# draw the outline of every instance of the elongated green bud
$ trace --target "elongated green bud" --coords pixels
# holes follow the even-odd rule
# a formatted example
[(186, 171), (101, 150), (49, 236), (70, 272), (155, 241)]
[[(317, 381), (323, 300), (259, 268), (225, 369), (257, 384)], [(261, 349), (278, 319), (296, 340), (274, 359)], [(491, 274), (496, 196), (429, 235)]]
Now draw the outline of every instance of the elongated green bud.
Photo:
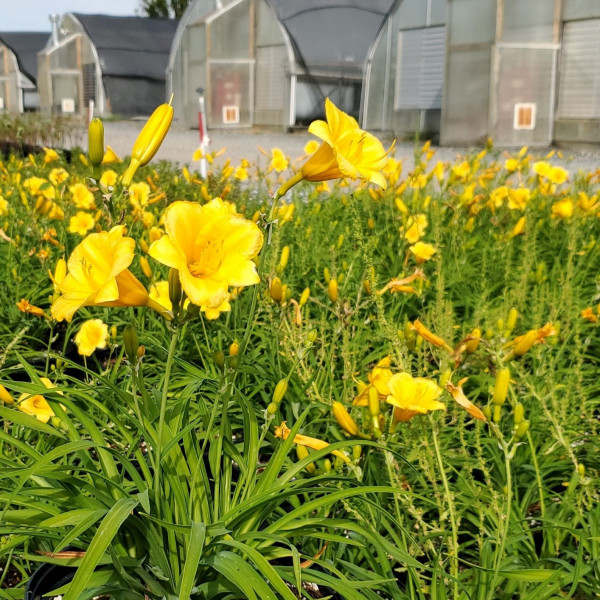
[(104, 129), (102, 121), (98, 118), (93, 118), (89, 125), (88, 132), (88, 157), (90, 164), (94, 167), (99, 167), (102, 163), (105, 154), (104, 145)]
[(307, 302), (310, 296), (310, 288), (306, 287), (303, 291), (299, 301), (299, 305), (300, 307), (304, 306)]
[(517, 438), (521, 438), (525, 436), (527, 433), (530, 427), (530, 421), (528, 420), (523, 420), (517, 427), (515, 431), (515, 435)]
[(134, 365), (137, 363), (138, 359), (139, 339), (135, 327), (128, 323), (123, 330), (123, 341), (125, 352), (130, 362)]
[(274, 277), (271, 282), (270, 289), (270, 294), (272, 299), (277, 303), (281, 303), (283, 296), (283, 286), (281, 281), (279, 277)]
[(272, 401), (276, 404), (280, 404), (284, 397), (287, 391), (288, 387), (288, 381), (286, 378), (282, 378), (277, 384), (274, 391)]
[(516, 308), (512, 307), (509, 312), (506, 324), (506, 328), (509, 332), (513, 331), (517, 321), (518, 316), (518, 312)]
[(134, 144), (131, 155), (131, 161), (123, 177), (122, 183), (125, 188), (130, 185), (134, 175), (138, 168), (147, 164), (154, 156), (160, 147), (170, 127), (173, 117), (173, 108), (170, 103), (160, 105), (153, 113), (144, 126), (137, 138)]
[(220, 350), (216, 350), (213, 354), (213, 360), (216, 366), (220, 369), (224, 368), (225, 358), (224, 353)]
[(279, 264), (277, 270), (280, 273), (284, 270), (288, 263), (289, 258), (290, 254), (290, 249), (287, 245), (283, 247), (280, 258)]
[(501, 412), (502, 408), (500, 404), (495, 404), (493, 407), (493, 421), (496, 423), (500, 422), (501, 418)]
[(174, 268), (170, 268), (168, 277), (169, 291), (169, 297), (172, 304), (172, 308), (174, 313), (178, 311), (182, 296), (182, 291), (181, 284), (179, 276), (179, 271)]

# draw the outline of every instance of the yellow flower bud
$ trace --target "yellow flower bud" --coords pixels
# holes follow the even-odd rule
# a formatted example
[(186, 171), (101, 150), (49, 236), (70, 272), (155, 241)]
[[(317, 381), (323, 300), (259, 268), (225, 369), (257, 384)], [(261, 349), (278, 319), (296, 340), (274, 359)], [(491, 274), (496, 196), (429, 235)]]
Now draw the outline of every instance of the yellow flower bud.
[(370, 280), (366, 279), (364, 280), (363, 281), (363, 289), (367, 295), (371, 296), (372, 294), (372, 289), (371, 285)]
[(504, 320), (502, 319), (498, 319), (497, 322), (497, 330), (501, 332), (505, 331), (504, 330)]
[(585, 465), (582, 463), (578, 463), (577, 466), (577, 471), (579, 475), (581, 478), (585, 477)]
[(14, 404), (14, 400), (12, 396), (5, 387), (1, 384), (0, 385), (0, 401), (1, 401), (5, 404), (10, 405)]
[(512, 307), (509, 312), (506, 324), (506, 329), (511, 333), (514, 329), (518, 316), (518, 312), (516, 308)]
[(514, 409), (513, 420), (515, 425), (519, 425), (523, 420), (524, 416), (524, 407), (522, 403), (518, 402), (515, 406)]
[(338, 238), (337, 245), (337, 249), (340, 249), (343, 245), (345, 237), (345, 235), (344, 234), (340, 234)]
[[(296, 453), (299, 460), (302, 460), (310, 455), (306, 447), (301, 445), (296, 445)], [(312, 475), (316, 474), (316, 467), (314, 463), (310, 463), (305, 466), (307, 471)]]
[(276, 404), (280, 404), (284, 397), (287, 391), (288, 387), (288, 382), (287, 378), (283, 378), (278, 382), (276, 386), (273, 394), (272, 401)]
[(496, 423), (500, 422), (501, 418), (501, 405), (497, 404), (493, 406), (493, 421)]
[(267, 409), (267, 413), (270, 415), (274, 415), (277, 411), (278, 406), (276, 403), (272, 402), (268, 405)]
[(139, 258), (140, 266), (145, 276), (150, 279), (152, 278), (153, 274), (152, 270), (146, 257), (143, 256)]
[(323, 273), (325, 282), (328, 283), (330, 282), (331, 276), (329, 269), (326, 267), (325, 266)]
[(369, 229), (373, 230), (375, 226), (374, 218), (370, 217), (367, 222)]
[(326, 458), (324, 461), (324, 468), (325, 472), (329, 473), (330, 472), (332, 468), (332, 464), (330, 459)]
[(515, 431), (515, 435), (517, 438), (521, 438), (525, 436), (527, 433), (530, 427), (530, 421), (528, 420), (523, 420), (517, 427)]
[(279, 277), (274, 277), (271, 282), (270, 289), (270, 294), (272, 299), (277, 303), (281, 303), (283, 296), (283, 288), (282, 283)]
[(333, 414), (341, 428), (349, 434), (352, 435), (357, 435), (359, 430), (358, 426), (341, 402), (334, 401), (332, 406)]
[(94, 167), (99, 167), (102, 163), (105, 154), (104, 145), (104, 129), (102, 121), (98, 118), (93, 118), (89, 124), (88, 133), (88, 156), (90, 164)]
[(362, 446), (358, 445), (356, 445), (352, 447), (353, 457), (355, 461), (357, 461), (361, 458), (362, 452)]
[(338, 298), (338, 287), (337, 280), (335, 279), (330, 279), (328, 285), (328, 294), (329, 298), (333, 304), (334, 303), (337, 302)]
[(147, 164), (154, 156), (160, 147), (170, 127), (173, 117), (173, 108), (170, 103), (160, 105), (153, 113), (144, 126), (137, 138), (134, 144), (131, 155), (131, 162), (123, 176), (122, 184), (126, 187), (130, 185), (134, 175), (138, 168)]
[(142, 238), (139, 243), (141, 248), (143, 252), (148, 253), (149, 249), (149, 247), (148, 243), (144, 240)]
[(310, 288), (306, 287), (303, 291), (299, 301), (299, 305), (300, 307), (304, 306), (307, 302), (310, 296)]
[(512, 351), (512, 354), (517, 357), (523, 356), (533, 345), (537, 338), (537, 330), (529, 330), (514, 347)]
[(501, 369), (497, 372), (494, 390), (493, 392), (492, 401), (495, 405), (501, 405), (505, 402), (508, 391), (509, 382), (510, 378), (510, 370), (506, 367)]
[(239, 351), (239, 345), (237, 341), (234, 341), (230, 346), (229, 350), (229, 354), (230, 356), (234, 356), (238, 355)]
[(472, 339), (465, 344), (466, 349), (467, 353), (472, 354), (476, 351), (479, 345), (481, 336), (481, 328), (475, 328), (470, 334), (473, 339)]
[(288, 262), (290, 253), (290, 248), (286, 244), (282, 250), (278, 267), (280, 273), (281, 272), (285, 269), (285, 268)]
[(318, 333), (316, 329), (313, 329), (308, 333), (307, 338), (309, 342), (313, 343), (317, 340), (318, 334)]
[(490, 405), (486, 405), (482, 410), (482, 411), (484, 415), (488, 421), (491, 420), (492, 416), (492, 408)]

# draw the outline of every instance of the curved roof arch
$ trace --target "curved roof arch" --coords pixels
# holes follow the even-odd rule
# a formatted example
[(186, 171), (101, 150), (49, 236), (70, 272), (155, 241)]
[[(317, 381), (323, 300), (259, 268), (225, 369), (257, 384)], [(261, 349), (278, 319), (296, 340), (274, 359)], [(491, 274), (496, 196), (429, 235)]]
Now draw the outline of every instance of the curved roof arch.
[(361, 76), (369, 51), (379, 32), (389, 16), (393, 12), (400, 0), (266, 0), (287, 33), (294, 48), (297, 62), (302, 69), (310, 73), (318, 72), (338, 76)]
[(16, 58), (19, 70), (35, 84), (37, 81), (37, 53), (43, 50), (50, 37), (50, 32), (8, 32), (4, 33), (0, 33), (0, 41), (12, 51)]

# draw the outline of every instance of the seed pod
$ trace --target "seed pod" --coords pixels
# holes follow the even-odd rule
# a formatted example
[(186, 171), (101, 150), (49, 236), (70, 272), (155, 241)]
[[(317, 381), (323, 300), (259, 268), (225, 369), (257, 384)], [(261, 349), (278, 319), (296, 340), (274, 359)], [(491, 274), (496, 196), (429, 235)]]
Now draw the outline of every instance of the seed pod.
[(134, 326), (128, 323), (123, 330), (123, 341), (125, 352), (130, 362), (135, 365), (138, 359), (139, 339), (138, 335)]
[(523, 420), (524, 416), (524, 407), (522, 403), (518, 402), (515, 406), (514, 410), (513, 419), (515, 426), (519, 425)]
[(530, 427), (530, 421), (528, 420), (523, 420), (517, 427), (515, 431), (515, 436), (519, 439), (525, 436), (527, 433)]
[(516, 308), (512, 307), (509, 312), (506, 324), (506, 329), (511, 333), (514, 329), (518, 316), (518, 312)]
[(150, 279), (152, 278), (153, 274), (152, 270), (146, 257), (142, 256), (139, 261), (140, 263), (141, 268), (145, 276)]
[(512, 354), (517, 357), (523, 356), (533, 345), (537, 338), (537, 330), (529, 330), (514, 347), (512, 351)]
[(501, 405), (505, 402), (508, 391), (509, 382), (510, 378), (510, 370), (506, 367), (501, 369), (497, 372), (494, 390), (493, 392), (492, 401), (495, 405)]
[(169, 104), (165, 103), (157, 107), (146, 123), (135, 141), (131, 154), (131, 162), (123, 176), (122, 183), (124, 187), (129, 187), (134, 175), (138, 168), (147, 164), (154, 156), (160, 147), (170, 127), (173, 117), (173, 107)]
[(272, 401), (276, 404), (280, 404), (284, 397), (287, 391), (288, 387), (288, 382), (287, 378), (283, 378), (278, 382), (276, 386), (273, 394)]
[(338, 298), (338, 284), (336, 279), (330, 279), (328, 285), (328, 294), (329, 298), (333, 304), (334, 303), (337, 302)]
[(308, 333), (307, 338), (309, 342), (313, 343), (317, 340), (318, 334), (318, 333), (316, 329), (313, 329)]
[(467, 353), (472, 354), (476, 351), (479, 345), (481, 336), (481, 328), (475, 328), (470, 334), (473, 339), (469, 340), (465, 345)]
[(272, 299), (277, 303), (281, 303), (283, 296), (283, 287), (281, 281), (278, 277), (274, 277), (271, 282), (270, 289), (270, 294)]
[(304, 306), (307, 302), (310, 296), (310, 288), (306, 287), (303, 291), (299, 301), (299, 305), (300, 307)]
[(341, 402), (334, 401), (332, 407), (334, 416), (342, 429), (351, 435), (357, 435), (359, 430), (358, 426)]
[(168, 276), (169, 292), (169, 296), (174, 312), (178, 309), (181, 301), (182, 295), (182, 289), (178, 270), (174, 268), (170, 268)]
[(224, 353), (220, 350), (216, 350), (213, 354), (213, 360), (216, 366), (220, 369), (224, 368), (225, 360)]
[(90, 164), (94, 167), (99, 167), (102, 163), (105, 154), (104, 147), (104, 129), (102, 121), (98, 118), (93, 118), (89, 124), (88, 133), (88, 156)]

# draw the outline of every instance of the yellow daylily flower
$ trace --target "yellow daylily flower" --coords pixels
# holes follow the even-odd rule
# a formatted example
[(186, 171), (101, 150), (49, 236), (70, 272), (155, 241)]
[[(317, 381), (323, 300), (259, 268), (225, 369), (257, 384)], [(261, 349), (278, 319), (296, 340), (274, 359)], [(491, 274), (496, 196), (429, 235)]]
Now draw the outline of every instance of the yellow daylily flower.
[(107, 190), (111, 187), (115, 187), (118, 178), (117, 173), (111, 169), (107, 169), (102, 175), (99, 181), (100, 186), (103, 190)]
[(394, 406), (394, 421), (407, 421), (419, 414), (424, 414), (430, 411), (437, 410), (445, 410), (445, 405), (437, 400), (443, 390), (433, 381), (421, 377), (413, 378), (409, 373), (401, 372), (393, 375), (388, 382), (390, 393), (386, 398), (386, 402)]
[(38, 307), (31, 304), (29, 300), (23, 298), (18, 302), (16, 304), (18, 309), (22, 312), (36, 316), (48, 318), (48, 316), (44, 310)]
[(111, 147), (107, 144), (106, 149), (102, 163), (104, 165), (117, 163), (121, 163), (122, 160)]
[(482, 411), (467, 398), (462, 389), (462, 385), (466, 382), (468, 378), (463, 378), (458, 383), (458, 385), (454, 385), (451, 381), (447, 381), (444, 388), (451, 394), (455, 401), (469, 413), (473, 417), (479, 420), (486, 421), (486, 418)]
[(59, 287), (61, 295), (55, 300), (51, 308), (52, 316), (58, 321), (66, 320), (70, 321), (77, 310), (84, 306), (148, 306), (160, 313), (164, 313), (164, 308), (150, 300), (148, 293), (142, 284), (128, 269), (133, 259), (135, 243), (133, 238), (123, 237), (124, 226), (116, 226), (109, 231), (90, 234), (75, 248), (68, 260), (68, 272)]
[(424, 339), (437, 347), (441, 347), (445, 349), (451, 353), (453, 353), (452, 348), (441, 338), (430, 331), (417, 319), (413, 322), (412, 326), (414, 330), (419, 335)]
[(277, 191), (281, 197), (294, 185), (302, 180), (316, 182), (346, 177), (354, 180), (361, 179), (378, 185), (385, 189), (386, 182), (382, 172), (388, 162), (388, 155), (394, 147), (394, 143), (386, 153), (381, 143), (375, 136), (360, 129), (356, 120), (339, 109), (327, 98), (325, 102), (326, 122), (321, 120), (314, 121), (309, 127), (309, 132), (322, 140), (321, 145), (302, 167), (299, 172)]
[(415, 244), (425, 233), (428, 226), (428, 221), (425, 214), (419, 214), (414, 216), (410, 216), (406, 224), (406, 231), (404, 235), (405, 239), (411, 244)]
[(83, 183), (77, 183), (69, 187), (72, 200), (78, 209), (90, 210), (95, 207), (94, 196)]
[(84, 322), (75, 336), (74, 341), (77, 346), (79, 354), (83, 356), (91, 356), (96, 349), (103, 349), (107, 347), (108, 333), (108, 327), (101, 319), (91, 319)]
[(419, 241), (413, 245), (409, 247), (410, 252), (415, 256), (417, 263), (422, 263), (426, 261), (430, 260), (437, 251), (433, 245)]
[(283, 152), (278, 148), (273, 148), (271, 161), (269, 166), (269, 170), (274, 170), (278, 172), (284, 171), (288, 168), (289, 162), (287, 158)]
[(151, 244), (149, 254), (161, 263), (178, 270), (181, 286), (193, 304), (215, 310), (228, 299), (230, 286), (243, 287), (256, 284), (260, 281), (253, 258), (258, 254), (263, 242), (263, 236), (258, 226), (237, 213), (232, 205), (216, 198), (204, 205), (191, 202), (179, 201), (173, 203), (166, 210), (163, 218), (167, 234)]
[(574, 205), (572, 200), (568, 197), (554, 203), (551, 208), (551, 217), (556, 218), (567, 219), (572, 217), (574, 210)]
[(66, 181), (69, 177), (69, 173), (63, 168), (55, 168), (51, 170), (51, 171), (48, 177), (50, 181), (53, 185), (57, 186)]
[(86, 235), (88, 231), (94, 227), (95, 223), (93, 216), (88, 213), (80, 211), (70, 218), (68, 231), (71, 233), (77, 233), (82, 236)]
[(58, 154), (54, 149), (46, 147), (43, 147), (44, 153), (45, 153), (44, 158), (44, 164), (48, 164), (55, 161), (59, 160), (59, 156)]
[(17, 408), (21, 411), (31, 416), (33, 416), (43, 423), (47, 423), (55, 414), (43, 395), (32, 395), (24, 393), (26, 394), (22, 394), (17, 404)]

